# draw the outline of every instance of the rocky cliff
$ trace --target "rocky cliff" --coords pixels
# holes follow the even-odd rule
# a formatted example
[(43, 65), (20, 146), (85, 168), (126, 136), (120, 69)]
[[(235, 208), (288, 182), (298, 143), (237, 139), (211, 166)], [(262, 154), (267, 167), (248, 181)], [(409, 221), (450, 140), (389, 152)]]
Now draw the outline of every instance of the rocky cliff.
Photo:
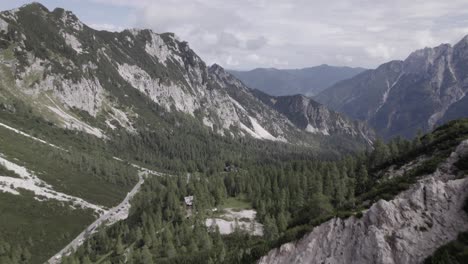
[(376, 263), (389, 264), (420, 263), (438, 248), (456, 238), (459, 233), (468, 230), (468, 215), (462, 208), (466, 203), (468, 196), (468, 179), (465, 175), (460, 179), (454, 164), (460, 157), (468, 155), (468, 140), (464, 140), (456, 149), (446, 161), (442, 163), (434, 173), (424, 177), (408, 190), (400, 194), (391, 201), (380, 200), (366, 211), (361, 218), (353, 217), (346, 219), (334, 218), (314, 228), (313, 231), (295, 243), (284, 244), (279, 248), (271, 251), (258, 262), (262, 264), (297, 263), (323, 263), (327, 264), (342, 263)]
[[(123, 128), (131, 132), (141, 130), (141, 123), (152, 124), (155, 118), (147, 115), (154, 103), (158, 105), (158, 115), (182, 113), (196, 120), (218, 134), (233, 136), (249, 136), (260, 139), (302, 144), (308, 144), (317, 140), (291, 122), (282, 114), (254, 97), (250, 89), (217, 65), (209, 68), (187, 43), (180, 40), (172, 33), (158, 34), (149, 30), (130, 29), (119, 32), (97, 31), (85, 25), (72, 13), (59, 8), (51, 11), (36, 2), (13, 10), (0, 12), (0, 101), (2, 108), (15, 110), (11, 99), (20, 100), (55, 125), (83, 131), (99, 137), (106, 137), (106, 131)], [(368, 140), (361, 138), (362, 143)]]
[(380, 66), (376, 69), (366, 71), (353, 78), (341, 82), (320, 93), (315, 99), (338, 112), (344, 113), (354, 118), (368, 122), (382, 136), (388, 138), (398, 135), (410, 138), (415, 135), (418, 129), (429, 131), (438, 125), (450, 120), (466, 116), (468, 112), (466, 110), (467, 100), (465, 96), (468, 90), (467, 82), (468, 48), (468, 37), (465, 37), (455, 45), (443, 44), (434, 48), (427, 48), (413, 52), (406, 60), (389, 62)]
[(309, 133), (326, 135), (337, 134), (358, 138), (363, 138), (370, 143), (376, 138), (374, 131), (367, 126), (364, 122), (354, 121), (336, 112), (330, 110), (326, 107), (310, 98), (303, 95), (281, 96), (270, 96), (260, 91), (256, 90), (255, 95), (266, 104), (270, 106), (287, 117), (293, 124)]

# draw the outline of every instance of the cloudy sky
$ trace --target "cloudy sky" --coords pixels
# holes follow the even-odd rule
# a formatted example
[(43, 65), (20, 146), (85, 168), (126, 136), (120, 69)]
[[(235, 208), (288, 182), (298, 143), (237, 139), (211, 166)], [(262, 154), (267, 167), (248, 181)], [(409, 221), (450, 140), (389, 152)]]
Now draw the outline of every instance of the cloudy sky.
[[(72, 11), (87, 24), (97, 29), (116, 31), (126, 28), (150, 28), (157, 32), (174, 32), (182, 39), (187, 40), (192, 48), (208, 63), (217, 63), (229, 69), (250, 69), (258, 67), (298, 68), (322, 64), (356, 66), (371, 68), (389, 60), (406, 58), (411, 51), (428, 46), (435, 46), (441, 43), (454, 43), (468, 33), (468, 0), (391, 0), (330, 0), (326, 1), (310, 0), (44, 0), (40, 2), (49, 8), (62, 7)], [(0, 1), (0, 9), (10, 9), (28, 2), (21, 0)]]

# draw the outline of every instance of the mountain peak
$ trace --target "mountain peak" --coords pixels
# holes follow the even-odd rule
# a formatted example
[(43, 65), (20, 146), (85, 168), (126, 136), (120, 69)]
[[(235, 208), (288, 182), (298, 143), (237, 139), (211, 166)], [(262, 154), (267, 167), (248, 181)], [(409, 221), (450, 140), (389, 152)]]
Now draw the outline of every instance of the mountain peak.
[(413, 137), (416, 133), (418, 128), (428, 131), (448, 120), (466, 116), (466, 99), (465, 95), (467, 91), (464, 81), (467, 75), (465, 70), (468, 63), (468, 36), (466, 36), (453, 47), (449, 44), (441, 44), (435, 47), (420, 49), (413, 52), (403, 61), (395, 61), (382, 64), (374, 70), (370, 70), (354, 78), (340, 83), (328, 89), (315, 98), (320, 102), (333, 109), (347, 114), (353, 118), (366, 121), (371, 125), (386, 139), (399, 135), (408, 138)]
[(214, 63), (216, 64), (211, 65), (208, 70), (211, 73), (221, 78), (225, 78), (230, 76), (230, 74), (226, 72), (226, 71), (223, 67), (218, 64)]
[(244, 87), (244, 85), (240, 83), (240, 81), (227, 71), (221, 66), (220, 65), (215, 63), (208, 68), (209, 73), (213, 75), (213, 76), (220, 81), (235, 85), (240, 87)]
[(463, 37), (460, 41), (455, 44), (454, 48), (457, 49), (465, 49), (468, 45), (468, 35), (467, 35)]
[(30, 13), (39, 12), (49, 13), (50, 12), (47, 7), (38, 2), (30, 2), (32, 3), (25, 4), (21, 6), (18, 8), (16, 8), (8, 10), (0, 11), (0, 14), (2, 14), (7, 16), (11, 18), (15, 18), (17, 13), (17, 12), (21, 11), (32, 12)]
[(20, 7), (20, 9), (34, 9), (43, 11), (48, 12), (49, 12), (49, 9), (42, 4), (38, 2), (32, 2), (28, 4), (26, 4)]
[(457, 43), (463, 42), (468, 43), (468, 35), (466, 35)]
[(210, 66), (210, 69), (214, 71), (225, 71), (225, 69), (223, 67), (216, 63), (214, 63), (214, 64)]

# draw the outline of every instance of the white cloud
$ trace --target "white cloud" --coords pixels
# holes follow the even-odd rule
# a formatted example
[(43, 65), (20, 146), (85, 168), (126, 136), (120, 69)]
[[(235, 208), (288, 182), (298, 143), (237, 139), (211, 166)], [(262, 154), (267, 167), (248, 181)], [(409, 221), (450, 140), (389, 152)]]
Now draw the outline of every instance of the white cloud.
[(348, 55), (339, 54), (335, 55), (335, 56), (338, 61), (341, 61), (347, 64), (353, 62), (353, 57)]
[(464, 0), (441, 1), (437, 0), (396, 0), (392, 1), (358, 0), (315, 1), (305, 0), (242, 0), (230, 1), (208, 0), (91, 0), (99, 3), (127, 7), (134, 23), (128, 27), (147, 27), (159, 32), (169, 31), (174, 32), (189, 43), (201, 57), (209, 63), (216, 62), (227, 67), (242, 68), (267, 67), (272, 66), (296, 68), (317, 65), (322, 63), (353, 66), (374, 67), (391, 59), (403, 59), (416, 49), (456, 41), (467, 33), (468, 15), (468, 1)]
[(263, 60), (259, 55), (255, 54), (249, 54), (247, 57), (247, 59), (255, 63), (262, 63)]
[(218, 42), (218, 38), (216, 34), (211, 33), (207, 32), (205, 32), (202, 36), (202, 38), (203, 42), (208, 44), (209, 45), (213, 45), (217, 43)]
[(381, 32), (387, 29), (388, 28), (384, 26), (380, 26), (375, 25), (371, 26), (367, 26), (366, 29), (367, 31), (372, 32)]
[(226, 60), (226, 65), (231, 66), (237, 66), (239, 65), (239, 61), (233, 59), (232, 56), (228, 56)]
[(415, 41), (422, 47), (428, 47), (440, 44), (434, 37), (431, 31), (427, 30), (423, 30), (423, 31), (416, 32), (415, 37)]
[(373, 58), (381, 58), (385, 60), (389, 60), (392, 56), (392, 55), (395, 51), (395, 48), (392, 48), (385, 45), (381, 43), (378, 44), (374, 46), (365, 48), (366, 52)]

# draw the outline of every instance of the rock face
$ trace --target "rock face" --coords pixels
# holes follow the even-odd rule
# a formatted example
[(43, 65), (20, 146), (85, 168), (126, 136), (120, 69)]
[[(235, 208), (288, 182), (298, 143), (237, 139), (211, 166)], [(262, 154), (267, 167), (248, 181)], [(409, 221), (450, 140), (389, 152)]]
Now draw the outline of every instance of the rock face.
[(420, 263), (439, 247), (455, 239), (458, 233), (468, 230), (468, 215), (462, 209), (468, 196), (468, 178), (456, 179), (453, 173), (453, 164), (463, 155), (468, 155), (468, 141), (463, 141), (445, 162), (439, 166), (435, 173), (426, 176), (411, 188), (399, 195), (391, 201), (380, 200), (364, 213), (362, 218), (351, 217), (344, 220), (335, 218), (317, 227), (310, 233), (296, 243), (285, 244), (279, 248), (271, 251), (260, 260), (261, 264), (297, 263), (323, 263), (327, 264), (342, 263), (374, 263), (391, 264)]
[[(315, 140), (305, 131), (299, 128), (284, 115), (255, 97), (250, 89), (241, 82), (218, 66), (208, 67), (198, 55), (184, 42), (171, 33), (158, 34), (148, 30), (131, 29), (120, 32), (97, 31), (84, 25), (73, 13), (59, 8), (51, 11), (36, 2), (14, 10), (0, 12), (0, 101), (0, 107), (13, 110), (12, 99), (20, 100), (54, 124), (71, 129), (78, 129), (100, 137), (105, 137), (105, 131), (119, 127), (134, 133), (138, 129), (135, 124), (155, 122), (148, 114), (155, 108), (148, 101), (159, 106), (157, 115), (180, 113), (190, 116), (219, 134), (234, 136), (250, 136), (260, 139), (306, 144)], [(362, 143), (368, 140), (361, 138)]]
[(303, 94), (307, 96), (312, 96), (317, 94), (323, 90), (340, 81), (351, 78), (365, 70), (366, 69), (360, 68), (340, 67), (324, 65), (300, 69), (285, 69), (263, 68), (259, 68), (249, 71), (228, 71), (238, 78), (248, 86), (274, 96), (283, 96), (288, 95)]
[(359, 138), (364, 138), (366, 141), (371, 142), (375, 139), (375, 133), (365, 123), (351, 120), (336, 112), (332, 111), (308, 97), (302, 95), (284, 96), (270, 96), (260, 91), (256, 90), (255, 95), (266, 104), (270, 106), (286, 116), (290, 121), (298, 127), (312, 134), (320, 134), (324, 135), (339, 134)]
[(337, 111), (346, 114), (351, 117), (368, 122), (381, 135), (388, 138), (398, 135), (409, 137), (414, 136), (418, 129), (429, 131), (439, 124), (454, 119), (467, 116), (468, 111), (468, 100), (465, 96), (468, 90), (467, 82), (468, 48), (468, 36), (455, 45), (443, 44), (434, 48), (427, 48), (413, 52), (405, 61), (392, 61), (382, 65), (376, 69), (366, 71), (350, 79), (340, 82), (319, 94), (314, 99)]

